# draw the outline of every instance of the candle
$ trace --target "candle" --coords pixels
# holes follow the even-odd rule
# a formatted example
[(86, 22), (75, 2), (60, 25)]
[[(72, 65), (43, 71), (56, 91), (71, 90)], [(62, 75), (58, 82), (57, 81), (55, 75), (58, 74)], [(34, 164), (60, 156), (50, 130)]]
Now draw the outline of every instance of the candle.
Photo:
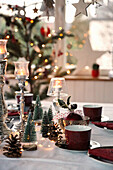
[(62, 87), (62, 81), (60, 80), (55, 80), (53, 83), (53, 88), (57, 89), (61, 89)]
[(6, 46), (7, 40), (0, 39), (0, 60), (6, 59), (7, 55), (6, 57), (7, 53)]

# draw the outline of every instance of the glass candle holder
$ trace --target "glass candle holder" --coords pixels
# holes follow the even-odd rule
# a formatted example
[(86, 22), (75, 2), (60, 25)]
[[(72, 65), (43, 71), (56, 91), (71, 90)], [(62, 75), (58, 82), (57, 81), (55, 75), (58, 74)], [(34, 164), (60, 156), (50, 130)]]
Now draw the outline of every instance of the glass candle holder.
[(28, 79), (29, 73), (28, 67), (29, 61), (27, 61), (23, 58), (21, 58), (16, 62), (14, 62), (15, 66), (15, 75), (17, 79)]
[(7, 56), (7, 49), (6, 48), (7, 40), (1, 39), (0, 40), (0, 60), (5, 60)]

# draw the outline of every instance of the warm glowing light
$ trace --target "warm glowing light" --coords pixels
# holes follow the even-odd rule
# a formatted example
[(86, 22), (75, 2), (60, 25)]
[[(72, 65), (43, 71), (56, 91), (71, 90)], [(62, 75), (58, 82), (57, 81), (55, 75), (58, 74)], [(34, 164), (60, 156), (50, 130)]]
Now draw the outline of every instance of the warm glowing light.
[(42, 72), (42, 68), (39, 68), (38, 71), (41, 72)]
[(53, 86), (53, 88), (61, 88), (62, 86), (62, 81), (60, 80), (55, 80)]
[(55, 68), (54, 70), (55, 74), (57, 71)]
[(38, 76), (34, 76), (34, 79), (38, 79)]
[(30, 23), (33, 23), (35, 21), (31, 20)]
[(22, 19), (23, 18), (19, 18), (20, 22)]
[(45, 46), (45, 44), (42, 44), (43, 49)]
[(15, 20), (18, 20), (18, 17), (15, 17)]
[(51, 143), (54, 143), (53, 139), (52, 141), (51, 139)]
[(9, 52), (7, 52), (7, 55), (9, 55)]
[(84, 37), (86, 38), (88, 36), (87, 33), (84, 33)]
[(84, 46), (81, 44), (80, 43), (79, 48), (82, 48)]
[(59, 27), (59, 30), (62, 30), (62, 27)]
[(61, 40), (61, 38), (58, 38), (58, 40)]
[(42, 57), (42, 54), (37, 55), (40, 57)]
[(60, 36), (62, 37), (63, 35), (61, 32)]
[(52, 30), (52, 33), (55, 33), (55, 30)]
[(52, 146), (48, 145), (49, 148)]
[(70, 74), (72, 72), (69, 70), (67, 70), (67, 74)]
[(9, 39), (11, 37), (8, 35), (7, 34), (6, 39)]
[(70, 53), (66, 52), (66, 56), (68, 56), (68, 54)]
[(82, 41), (84, 45), (86, 41), (84, 40), (82, 40)]
[(42, 141), (46, 140), (44, 139), (46, 138), (41, 138)]
[(88, 70), (89, 70), (89, 66), (85, 66), (85, 69)]
[(28, 86), (28, 81), (26, 81), (25, 84), (25, 86)]
[(39, 147), (43, 147), (43, 145), (42, 144), (38, 144)]
[(55, 66), (55, 69), (58, 69), (58, 66)]
[(73, 56), (71, 52), (70, 55), (71, 56)]
[(35, 64), (32, 64), (31, 67), (33, 69), (36, 67)]
[(18, 30), (19, 29), (15, 28), (15, 32), (18, 32)]
[(51, 37), (51, 34), (48, 34), (48, 37)]
[(39, 73), (39, 76), (43, 75), (41, 74), (43, 73)]
[(29, 44), (32, 46), (35, 44), (31, 43)]
[(45, 59), (45, 63), (49, 62), (48, 61), (48, 59)]
[(71, 32), (69, 31), (67, 31), (67, 34), (71, 34)]

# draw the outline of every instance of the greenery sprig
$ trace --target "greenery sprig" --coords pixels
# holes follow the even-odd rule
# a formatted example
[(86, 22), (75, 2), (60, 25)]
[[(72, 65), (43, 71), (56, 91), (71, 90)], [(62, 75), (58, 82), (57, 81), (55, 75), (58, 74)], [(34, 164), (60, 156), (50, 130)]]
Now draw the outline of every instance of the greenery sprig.
[(66, 108), (70, 111), (72, 111), (77, 108), (77, 104), (71, 104), (70, 101), (71, 96), (70, 95), (67, 99), (67, 102), (62, 101), (64, 100), (58, 99), (58, 101), (59, 105), (63, 108)]

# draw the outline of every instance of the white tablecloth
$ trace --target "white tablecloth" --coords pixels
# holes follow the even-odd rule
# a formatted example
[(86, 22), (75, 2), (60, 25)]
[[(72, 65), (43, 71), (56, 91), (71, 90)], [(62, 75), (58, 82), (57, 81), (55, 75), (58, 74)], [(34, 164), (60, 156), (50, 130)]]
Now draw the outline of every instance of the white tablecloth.
[[(106, 163), (96, 160), (92, 158), (88, 157), (87, 152), (84, 152), (70, 151), (59, 148), (47, 139), (46, 138), (44, 141), (38, 141), (40, 145), (40, 143), (44, 146), (37, 145), (39, 146), (37, 151), (24, 151), (21, 158), (8, 158), (3, 155), (2, 156), (2, 151), (0, 151), (0, 170), (47, 170), (51, 169), (58, 170), (104, 170), (113, 170), (113, 164)], [(88, 125), (92, 127), (92, 132), (91, 139), (98, 142), (103, 146), (113, 146), (113, 131), (100, 128), (99, 128), (92, 124)], [(102, 114), (109, 117), (111, 121), (112, 119), (113, 121), (113, 104), (100, 104), (103, 106), (103, 110)], [(81, 110), (84, 103), (78, 103), (78, 108)], [(43, 102), (41, 103), (45, 105), (43, 106), (48, 106), (52, 103), (48, 102)]]

